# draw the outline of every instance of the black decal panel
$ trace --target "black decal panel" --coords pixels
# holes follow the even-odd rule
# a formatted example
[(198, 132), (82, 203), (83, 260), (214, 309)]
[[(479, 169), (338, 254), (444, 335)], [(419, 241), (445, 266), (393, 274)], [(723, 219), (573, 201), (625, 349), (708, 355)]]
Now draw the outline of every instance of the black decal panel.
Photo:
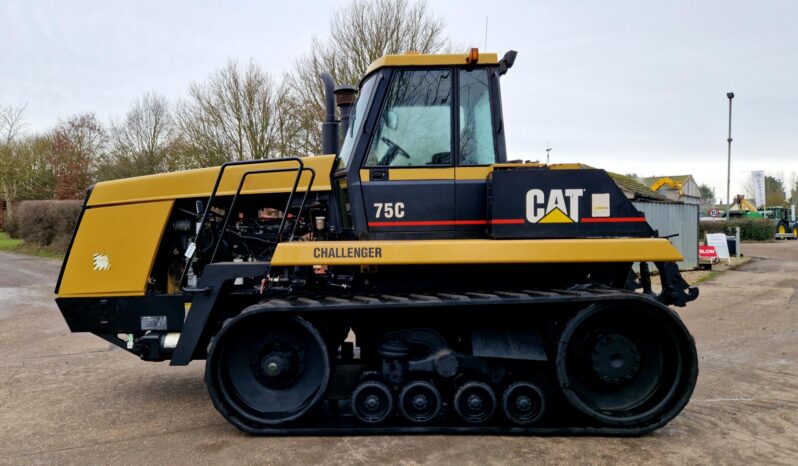
[[(395, 231), (407, 232), (441, 230), (453, 230), (455, 226), (455, 211), (454, 188), (453, 180), (415, 180), (413, 181), (375, 181), (363, 184), (364, 201), (367, 215), (368, 226), (370, 231)], [(398, 202), (402, 204), (401, 218), (395, 210), (391, 210), (391, 217), (386, 216), (387, 210), (384, 206), (388, 204), (395, 206)], [(375, 203), (382, 205), (382, 209), (375, 207)]]
[(605, 171), (596, 169), (552, 170), (533, 168), (495, 169), (488, 187), (489, 220), (490, 236), (497, 238), (575, 238), (604, 237), (652, 237), (654, 233), (641, 213), (635, 208)]

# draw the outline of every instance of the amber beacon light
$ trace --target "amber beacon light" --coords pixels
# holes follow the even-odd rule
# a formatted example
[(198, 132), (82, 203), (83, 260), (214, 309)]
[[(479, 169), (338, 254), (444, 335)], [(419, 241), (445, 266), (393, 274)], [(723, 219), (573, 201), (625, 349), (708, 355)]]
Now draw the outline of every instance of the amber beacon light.
[(479, 53), (478, 48), (471, 48), (468, 54), (468, 56), (466, 60), (467, 64), (472, 65), (477, 63), (479, 59)]

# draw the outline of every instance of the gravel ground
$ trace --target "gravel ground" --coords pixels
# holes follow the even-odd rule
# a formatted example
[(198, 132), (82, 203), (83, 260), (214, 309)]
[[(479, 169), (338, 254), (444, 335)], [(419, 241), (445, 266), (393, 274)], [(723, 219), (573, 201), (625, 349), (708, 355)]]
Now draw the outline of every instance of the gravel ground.
[(796, 464), (798, 455), (798, 242), (743, 245), (751, 261), (701, 284), (701, 298), (680, 312), (698, 343), (701, 371), (696, 392), (684, 412), (665, 428), (640, 438), (452, 436), (328, 437), (257, 438), (244, 435), (227, 424), (213, 409), (202, 382), (203, 363), (195, 362), (188, 367), (169, 367), (167, 363), (145, 363), (91, 335), (70, 333), (53, 303), (52, 288), (59, 266), (57, 261), (0, 253), (0, 401), (0, 463), (142, 464), (234, 463), (293, 464), (366, 464), (381, 463), (420, 464), (637, 463)]

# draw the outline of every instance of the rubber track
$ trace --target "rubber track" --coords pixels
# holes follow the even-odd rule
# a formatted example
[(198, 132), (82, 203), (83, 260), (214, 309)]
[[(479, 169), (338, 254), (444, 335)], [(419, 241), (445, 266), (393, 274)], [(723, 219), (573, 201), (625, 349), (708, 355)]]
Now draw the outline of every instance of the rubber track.
[[(416, 309), (514, 305), (565, 304), (591, 304), (601, 302), (635, 301), (657, 307), (681, 321), (678, 314), (652, 297), (632, 291), (596, 286), (558, 290), (554, 289), (545, 291), (534, 290), (451, 293), (412, 293), (315, 296), (302, 296), (270, 299), (247, 308), (239, 315), (225, 322), (225, 326), (252, 314), (271, 313), (309, 314), (339, 311), (358, 311), (379, 310), (383, 312)], [(277, 428), (255, 427), (229, 419), (237, 428), (254, 435), (300, 435), (304, 436), (413, 434), (543, 435), (637, 436), (649, 433), (667, 424), (673, 417), (667, 417), (640, 427), (557, 426), (545, 427), (494, 426), (441, 426), (437, 425), (419, 426), (370, 426), (360, 424), (350, 415), (333, 419), (323, 419), (317, 427), (308, 426), (300, 421), (297, 425)]]
[(541, 291), (535, 290), (450, 293), (437, 293), (369, 294), (345, 296), (340, 295), (320, 296), (304, 296), (281, 298), (273, 298), (245, 309), (242, 314), (269, 312), (307, 313), (350, 310), (355, 311), (376, 309), (384, 311), (391, 309), (396, 310), (443, 307), (447, 308), (503, 305), (540, 304), (589, 303), (610, 301), (629, 300), (644, 302), (669, 310), (670, 309), (648, 296), (630, 291), (600, 287), (555, 290)]

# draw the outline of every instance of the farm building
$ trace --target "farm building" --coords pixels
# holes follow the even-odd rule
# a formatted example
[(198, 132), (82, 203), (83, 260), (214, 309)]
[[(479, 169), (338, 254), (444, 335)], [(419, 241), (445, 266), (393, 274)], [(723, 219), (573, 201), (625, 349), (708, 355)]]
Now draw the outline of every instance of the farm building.
[(691, 175), (680, 175), (678, 176), (673, 176), (651, 177), (645, 178), (641, 181), (653, 191), (661, 194), (671, 200), (688, 204), (700, 204), (701, 197), (699, 187)]
[[(657, 191), (630, 177), (614, 173), (608, 173), (611, 177), (637, 209), (644, 214), (649, 224), (658, 232), (661, 237), (670, 237), (671, 241), (684, 257), (683, 261), (678, 263), (680, 270), (691, 270), (696, 268), (698, 264), (699, 206), (697, 195), (694, 202), (686, 202), (674, 199), (666, 195), (669, 191)], [(681, 196), (682, 199), (693, 200), (689, 197)], [(692, 177), (688, 175), (690, 181), (694, 184)]]

